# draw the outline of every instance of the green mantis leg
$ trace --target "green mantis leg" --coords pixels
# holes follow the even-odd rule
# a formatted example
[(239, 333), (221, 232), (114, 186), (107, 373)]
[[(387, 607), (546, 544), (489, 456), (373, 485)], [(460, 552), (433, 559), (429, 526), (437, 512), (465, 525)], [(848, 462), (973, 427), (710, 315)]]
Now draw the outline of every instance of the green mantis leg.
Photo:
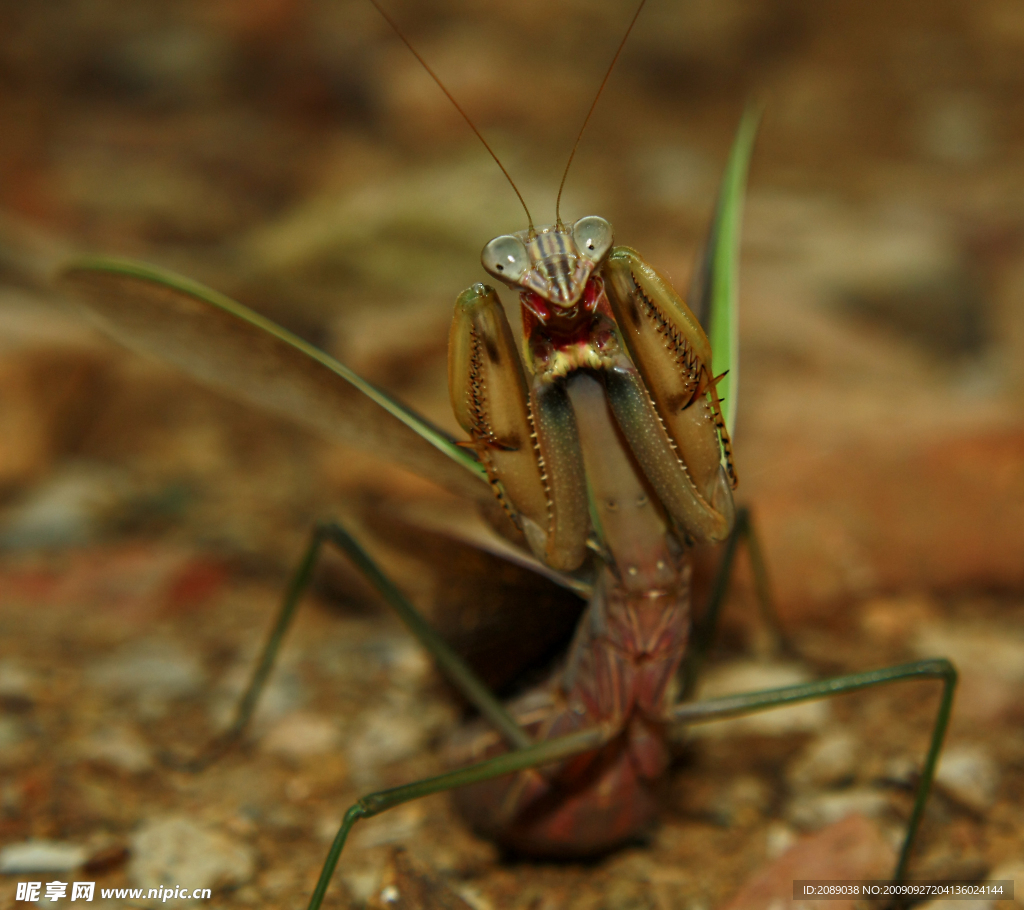
[(757, 532), (749, 508), (737, 508), (733, 529), (724, 545), (705, 612), (694, 628), (689, 649), (682, 670), (683, 690), (684, 696), (692, 694), (701, 668), (713, 646), (723, 605), (726, 600), (740, 543), (745, 542), (749, 554), (756, 596), (763, 621), (772, 634), (776, 650), (786, 653), (796, 653), (786, 637), (774, 606), (766, 565)]
[(503, 736), (512, 749), (522, 749), (530, 744), (530, 739), (488, 688), (427, 622), (352, 536), (338, 522), (322, 522), (315, 526), (306, 549), (288, 584), (278, 613), (269, 633), (249, 683), (236, 708), (234, 717), (228, 728), (215, 739), (199, 757), (183, 766), (189, 770), (200, 770), (218, 758), (239, 739), (249, 723), (300, 601), (309, 586), (323, 543), (332, 543), (350, 558), (353, 563), (398, 614), (406, 626), (434, 658), (440, 669), (460, 691)]
[[(943, 691), (906, 836), (893, 877), (896, 881), (904, 878), (910, 853), (929, 792), (950, 715), (957, 677), (956, 669), (946, 659), (932, 659), (775, 689), (746, 693), (675, 706), (670, 721), (681, 726), (730, 718), (799, 702), (834, 696), (894, 682), (920, 680), (941, 680)], [(412, 800), (556, 761), (598, 748), (617, 733), (614, 727), (596, 726), (576, 733), (521, 749), (441, 775), (364, 796), (349, 808), (332, 844), (307, 910), (319, 910), (347, 838), (356, 822)]]
[(348, 809), (332, 844), (307, 910), (318, 910), (326, 892), (349, 833), (356, 822), (415, 799), (558, 761), (601, 747), (619, 732), (615, 726), (598, 725), (578, 732), (513, 751), (457, 770), (390, 789), (369, 794), (361, 798)]
[(921, 773), (907, 831), (893, 875), (893, 881), (904, 880), (911, 851), (926, 804), (950, 716), (957, 677), (955, 667), (946, 659), (936, 658), (775, 689), (741, 694), (699, 702), (678, 705), (672, 712), (672, 720), (682, 726), (728, 718), (799, 702), (829, 697), (896, 682), (920, 680), (939, 680), (944, 684), (929, 747)]

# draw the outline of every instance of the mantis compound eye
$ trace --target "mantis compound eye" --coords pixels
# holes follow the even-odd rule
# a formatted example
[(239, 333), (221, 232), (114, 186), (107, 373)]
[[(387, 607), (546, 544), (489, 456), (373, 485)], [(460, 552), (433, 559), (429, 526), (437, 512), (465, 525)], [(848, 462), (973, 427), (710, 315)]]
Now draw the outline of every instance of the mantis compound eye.
[(612, 244), (613, 236), (611, 224), (606, 220), (598, 216), (587, 216), (577, 221), (573, 226), (572, 231), (574, 242), (581, 256), (595, 263), (600, 262), (606, 255)]
[(525, 246), (520, 239), (512, 235), (504, 235), (491, 240), (484, 248), (481, 258), (484, 269), (492, 276), (506, 283), (517, 283), (528, 270), (530, 266), (528, 254)]

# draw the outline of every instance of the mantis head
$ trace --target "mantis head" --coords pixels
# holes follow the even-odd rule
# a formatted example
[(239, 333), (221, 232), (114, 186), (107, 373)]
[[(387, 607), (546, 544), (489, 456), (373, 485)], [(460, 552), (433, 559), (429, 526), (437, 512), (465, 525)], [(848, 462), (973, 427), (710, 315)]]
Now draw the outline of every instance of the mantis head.
[(560, 223), (500, 236), (490, 241), (484, 248), (481, 259), (486, 272), (510, 287), (532, 292), (560, 308), (570, 310), (579, 300), (591, 275), (611, 249), (613, 237), (611, 223), (598, 216), (585, 216), (570, 227)]

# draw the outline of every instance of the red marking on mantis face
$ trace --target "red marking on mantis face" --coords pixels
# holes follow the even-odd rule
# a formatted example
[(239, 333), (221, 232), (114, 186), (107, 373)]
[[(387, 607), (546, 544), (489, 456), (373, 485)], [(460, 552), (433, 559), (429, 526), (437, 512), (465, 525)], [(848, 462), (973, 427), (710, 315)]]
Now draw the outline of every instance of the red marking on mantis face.
[(566, 309), (552, 304), (532, 291), (525, 290), (520, 293), (521, 308), (525, 337), (532, 340), (536, 334), (542, 334), (556, 349), (586, 343), (593, 324), (593, 315), (599, 310), (608, 310), (602, 278), (592, 276), (587, 282), (581, 297), (575, 306)]

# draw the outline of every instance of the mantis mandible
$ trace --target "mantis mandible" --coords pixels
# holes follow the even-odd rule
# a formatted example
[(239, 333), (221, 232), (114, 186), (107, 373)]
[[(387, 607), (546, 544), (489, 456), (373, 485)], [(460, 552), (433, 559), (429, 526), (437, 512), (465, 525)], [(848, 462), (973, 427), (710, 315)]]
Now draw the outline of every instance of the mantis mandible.
[[(89, 308), (111, 333), (135, 348), (153, 352), (206, 381), (386, 456), (475, 501), (498, 500), (531, 557), (589, 600), (565, 662), (547, 683), (504, 706), (424, 620), (345, 528), (333, 521), (319, 524), (285, 594), (284, 603), (233, 723), (206, 755), (206, 761), (240, 738), (324, 543), (336, 545), (364, 572), (491, 729), (464, 735), (460, 747), (465, 763), (446, 774), (362, 797), (346, 813), (308, 906), (319, 908), (351, 828), (359, 820), (431, 793), (457, 789), (460, 808), (479, 831), (523, 853), (575, 857), (605, 851), (645, 832), (654, 822), (669, 761), (668, 730), (909, 679), (940, 680), (943, 692), (894, 877), (904, 878), (948, 722), (957, 674), (948, 660), (932, 659), (781, 688), (693, 703), (682, 697), (709, 630), (690, 631), (691, 548), (750, 535), (746, 514), (734, 508), (731, 439), (737, 395), (736, 273), (740, 211), (757, 117), (743, 119), (729, 160), (707, 246), (702, 289), (691, 311), (660, 272), (629, 247), (615, 245), (611, 224), (597, 215), (563, 223), (558, 198), (554, 224), (528, 227), (496, 238), (484, 246), (482, 265), (492, 278), (519, 293), (523, 330), (520, 346), (492, 287), (476, 283), (458, 298), (450, 337), (449, 378), (453, 408), (469, 439), (458, 442), (327, 355), (232, 300), (186, 279), (143, 264), (103, 258), (78, 259), (61, 270), (61, 285)], [(705, 613), (712, 623), (720, 605), (714, 601)]]

